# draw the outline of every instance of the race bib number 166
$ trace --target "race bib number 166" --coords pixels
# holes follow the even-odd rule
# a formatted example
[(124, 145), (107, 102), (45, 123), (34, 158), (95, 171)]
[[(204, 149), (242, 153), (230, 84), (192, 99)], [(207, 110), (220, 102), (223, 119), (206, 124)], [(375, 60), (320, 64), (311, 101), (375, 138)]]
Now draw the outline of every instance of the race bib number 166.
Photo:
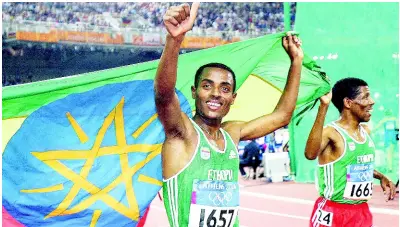
[(354, 164), (356, 165), (351, 165), (347, 167), (347, 181), (344, 193), (344, 198), (352, 200), (361, 200), (370, 199), (372, 195), (373, 189), (373, 172), (374, 168), (372, 164)]

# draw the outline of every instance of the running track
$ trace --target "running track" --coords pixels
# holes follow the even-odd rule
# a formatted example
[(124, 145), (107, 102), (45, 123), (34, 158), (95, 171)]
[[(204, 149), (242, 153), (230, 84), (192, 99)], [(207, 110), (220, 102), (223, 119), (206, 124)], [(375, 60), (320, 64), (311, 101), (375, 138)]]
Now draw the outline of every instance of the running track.
[[(307, 227), (309, 218), (313, 207), (314, 202), (318, 195), (316, 190), (314, 184), (303, 184), (291, 182), (273, 183), (264, 182), (264, 178), (255, 180), (240, 180), (241, 190), (240, 208), (239, 213), (241, 226), (246, 227)], [(380, 186), (374, 186), (373, 198), (369, 203), (374, 219), (374, 227), (399, 227), (399, 198), (397, 193), (394, 201), (385, 202), (383, 193)], [(152, 203), (145, 227), (169, 227), (168, 221), (163, 204), (157, 196)]]

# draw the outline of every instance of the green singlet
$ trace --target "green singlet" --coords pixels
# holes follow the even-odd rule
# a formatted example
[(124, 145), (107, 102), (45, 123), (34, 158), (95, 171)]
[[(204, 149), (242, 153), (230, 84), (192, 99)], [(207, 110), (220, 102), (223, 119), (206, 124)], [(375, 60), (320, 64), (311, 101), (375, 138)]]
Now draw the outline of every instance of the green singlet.
[(344, 152), (338, 159), (330, 163), (322, 165), (318, 165), (317, 172), (317, 181), (319, 188), (319, 195), (334, 202), (350, 204), (358, 204), (366, 202), (370, 199), (372, 195), (375, 149), (374, 143), (368, 134), (362, 126), (359, 126), (364, 139), (363, 143), (355, 140), (342, 128), (333, 122), (327, 126), (337, 129), (344, 141)]
[(235, 144), (228, 133), (220, 128), (225, 141), (225, 148), (222, 152), (216, 147), (209, 143), (208, 139), (198, 125), (191, 119), (199, 138), (195, 153), (189, 163), (178, 173), (174, 176), (168, 179), (164, 179), (163, 186), (164, 203), (167, 213), (170, 225), (173, 227), (217, 227), (226, 227), (239, 226), (237, 215), (239, 206), (239, 196), (238, 173), (239, 163), (238, 152)]

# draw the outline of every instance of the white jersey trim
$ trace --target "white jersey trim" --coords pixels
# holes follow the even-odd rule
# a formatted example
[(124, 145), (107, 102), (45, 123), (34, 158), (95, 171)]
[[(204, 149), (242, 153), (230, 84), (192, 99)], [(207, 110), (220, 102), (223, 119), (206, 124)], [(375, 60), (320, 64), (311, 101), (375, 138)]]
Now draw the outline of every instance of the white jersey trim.
[(347, 131), (338, 125), (334, 122), (332, 122), (333, 125), (341, 129), (346, 135), (350, 137), (353, 141), (354, 142), (361, 145), (366, 143), (367, 140), (366, 133), (364, 130), (364, 129), (360, 124), (359, 127), (360, 129), (361, 127), (360, 131), (363, 137), (364, 137), (364, 141), (362, 142), (360, 142), (356, 140), (350, 135), (349, 135)]
[(179, 227), (179, 214), (178, 209), (179, 211), (178, 205), (179, 207), (178, 198), (178, 192), (177, 179), (172, 179), (172, 180), (167, 182), (169, 202), (169, 207), (171, 215), (172, 223), (173, 227)]
[(369, 141), (369, 143), (372, 142), (374, 148), (376, 149), (375, 143), (374, 142), (371, 137), (367, 131), (363, 126), (362, 129), (367, 137), (368, 137)]
[(225, 130), (221, 128), (221, 130), (225, 132), (227, 135), (229, 139), (232, 143), (234, 145), (234, 149), (235, 149), (237, 155), (239, 155), (239, 153), (236, 145), (229, 133)]
[(334, 175), (333, 164), (328, 165), (324, 166), (324, 183), (325, 181), (324, 197), (327, 199), (331, 199), (335, 189), (334, 188)]
[(222, 128), (219, 129), (219, 130), (223, 136), (224, 140), (224, 150), (222, 151), (217, 147), (209, 142), (208, 138), (207, 137), (201, 129), (197, 124), (196, 122), (195, 122), (191, 119), (190, 119), (195, 126), (195, 128), (197, 128), (200, 132), (203, 136), (204, 134), (205, 139), (210, 147), (215, 151), (219, 153), (226, 153), (227, 145), (227, 140), (224, 133), (222, 132)]

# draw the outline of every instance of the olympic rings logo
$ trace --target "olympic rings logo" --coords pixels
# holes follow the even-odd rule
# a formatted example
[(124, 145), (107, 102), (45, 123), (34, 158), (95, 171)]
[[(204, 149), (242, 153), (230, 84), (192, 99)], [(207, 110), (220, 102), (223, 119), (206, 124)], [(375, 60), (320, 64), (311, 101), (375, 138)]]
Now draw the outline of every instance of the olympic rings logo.
[(233, 198), (233, 197), (231, 192), (210, 192), (209, 195), (209, 199), (213, 202), (215, 206), (226, 206)]
[(360, 172), (359, 171), (358, 176), (361, 181), (368, 181), (372, 179), (372, 174), (374, 174), (370, 171), (366, 172)]

